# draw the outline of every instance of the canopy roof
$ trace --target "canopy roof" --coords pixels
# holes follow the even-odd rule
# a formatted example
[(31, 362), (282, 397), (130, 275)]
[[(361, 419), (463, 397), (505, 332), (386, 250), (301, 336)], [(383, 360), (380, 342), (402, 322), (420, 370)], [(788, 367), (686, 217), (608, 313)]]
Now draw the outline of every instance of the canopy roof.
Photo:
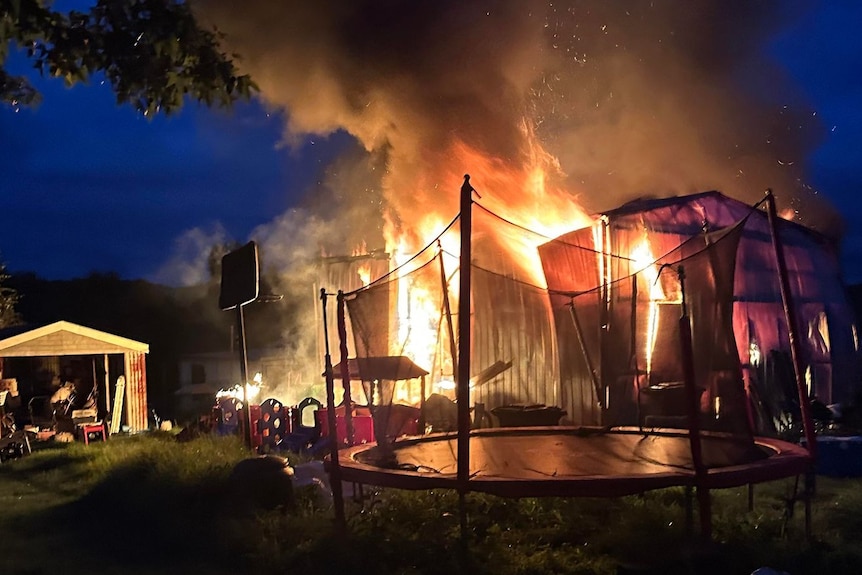
[(149, 353), (149, 345), (126, 338), (65, 321), (59, 321), (41, 327), (17, 326), (0, 330), (0, 357), (40, 357), (109, 354), (136, 352)]
[[(350, 379), (367, 381), (380, 380), (403, 380), (421, 377), (428, 374), (426, 370), (418, 366), (406, 356), (380, 356), (376, 357), (348, 358), (348, 366)], [(341, 370), (341, 362), (333, 368), (334, 377), (339, 377)]]

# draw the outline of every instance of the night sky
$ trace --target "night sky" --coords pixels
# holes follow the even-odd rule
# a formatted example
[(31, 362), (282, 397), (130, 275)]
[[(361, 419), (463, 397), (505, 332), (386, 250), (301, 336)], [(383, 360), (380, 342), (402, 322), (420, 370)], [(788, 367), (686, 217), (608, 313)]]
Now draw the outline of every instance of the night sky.
[[(191, 104), (174, 117), (145, 119), (128, 107), (118, 107), (109, 88), (95, 83), (66, 90), (59, 81), (36, 80), (44, 100), (37, 109), (0, 109), (0, 135), (4, 144), (0, 162), (0, 256), (11, 272), (32, 271), (49, 280), (81, 277), (96, 271), (175, 284), (191, 280), (178, 271), (178, 263), (195, 259), (214, 242), (230, 239), (245, 242), (255, 228), (295, 207), (345, 145), (345, 136), (311, 138), (292, 146), (281, 145), (285, 119), (281, 112), (268, 112), (259, 101), (243, 104), (230, 111), (210, 110)], [(845, 219), (844, 264), (847, 283), (862, 282), (862, 202), (857, 198), (862, 185), (862, 36), (857, 28), (862, 19), (862, 3), (851, 0), (820, 2), (797, 21), (789, 23), (767, 43), (767, 55), (784, 69), (817, 114), (824, 136), (804, 161), (806, 181), (835, 206)], [(14, 70), (21, 70), (28, 64), (20, 58), (7, 63)]]

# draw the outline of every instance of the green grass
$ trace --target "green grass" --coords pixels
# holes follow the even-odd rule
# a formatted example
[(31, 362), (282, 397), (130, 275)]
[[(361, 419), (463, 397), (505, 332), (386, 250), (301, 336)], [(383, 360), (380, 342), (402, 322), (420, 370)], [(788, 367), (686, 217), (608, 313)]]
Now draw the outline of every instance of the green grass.
[(683, 489), (667, 489), (619, 499), (499, 498), (470, 493), (467, 498), (469, 525), (466, 546), (461, 538), (457, 493), (443, 490), (412, 492), (366, 488), (362, 502), (348, 500), (348, 535), (340, 538), (334, 531), (332, 509), (320, 506), (311, 492), (299, 492), (294, 509), (250, 512), (235, 502), (227, 479), (235, 464), (249, 455), (235, 438), (205, 437), (183, 444), (166, 434), (150, 434), (91, 444), (45, 444), (32, 455), (0, 465), (0, 574), (70, 574), (300, 573), (307, 575), (335, 573), (517, 575), (557, 573), (609, 574), (624, 573), (748, 573), (766, 565), (792, 573), (862, 573), (862, 481), (819, 478), (812, 516), (814, 538), (805, 540), (803, 504), (796, 503), (792, 517), (787, 514), (795, 482), (786, 480), (756, 486), (754, 511), (749, 511), (747, 488), (713, 491), (713, 541), (706, 543), (687, 532)]

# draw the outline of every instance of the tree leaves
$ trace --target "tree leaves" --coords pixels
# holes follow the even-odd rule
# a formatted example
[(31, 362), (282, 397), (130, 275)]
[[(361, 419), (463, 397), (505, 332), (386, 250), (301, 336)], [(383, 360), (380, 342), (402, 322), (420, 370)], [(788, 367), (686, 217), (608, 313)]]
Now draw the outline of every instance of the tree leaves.
[(0, 261), (0, 328), (10, 327), (21, 323), (21, 319), (16, 309), (19, 299), (19, 295), (17, 290), (7, 286), (6, 283), (10, 276), (8, 275), (4, 264)]
[(85, 82), (95, 74), (103, 74), (114, 90), (119, 104), (131, 104), (142, 114), (150, 117), (157, 113), (170, 114), (180, 109), (188, 98), (210, 106), (229, 106), (237, 100), (248, 98), (258, 89), (249, 76), (239, 74), (234, 63), (238, 55), (221, 52), (222, 35), (218, 31), (202, 29), (187, 3), (180, 0), (99, 0), (87, 13), (72, 11), (67, 14), (51, 11), (39, 0), (0, 0), (0, 100), (12, 106), (29, 105), (38, 102), (38, 94), (24, 77), (11, 76), (2, 68), (11, 46), (24, 47), (34, 66), (42, 75), (61, 78), (69, 85)]

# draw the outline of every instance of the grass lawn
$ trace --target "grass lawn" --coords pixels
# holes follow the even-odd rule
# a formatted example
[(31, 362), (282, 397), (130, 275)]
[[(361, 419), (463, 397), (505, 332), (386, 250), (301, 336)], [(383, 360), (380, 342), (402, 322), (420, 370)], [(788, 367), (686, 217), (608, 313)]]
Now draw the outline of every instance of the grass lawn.
[(457, 494), (448, 491), (406, 492), (366, 488), (363, 502), (348, 501), (348, 536), (340, 539), (334, 531), (332, 511), (308, 492), (299, 492), (294, 510), (250, 510), (230, 495), (228, 476), (236, 463), (249, 456), (236, 438), (206, 437), (180, 444), (171, 435), (154, 433), (91, 444), (42, 444), (32, 455), (0, 465), (0, 575), (95, 574), (243, 574), (248, 573), (349, 574), (468, 573), (482, 575), (565, 573), (696, 573), (747, 574), (764, 565), (793, 574), (862, 574), (862, 480), (819, 478), (812, 516), (813, 539), (805, 539), (803, 505), (797, 502), (792, 518), (787, 513), (795, 481), (785, 480), (756, 486), (754, 511), (749, 511), (747, 488), (713, 491), (713, 541), (705, 544), (686, 532), (683, 489), (667, 489), (619, 499), (503, 499), (471, 493), (467, 498), (470, 530), (465, 551), (460, 538)]

